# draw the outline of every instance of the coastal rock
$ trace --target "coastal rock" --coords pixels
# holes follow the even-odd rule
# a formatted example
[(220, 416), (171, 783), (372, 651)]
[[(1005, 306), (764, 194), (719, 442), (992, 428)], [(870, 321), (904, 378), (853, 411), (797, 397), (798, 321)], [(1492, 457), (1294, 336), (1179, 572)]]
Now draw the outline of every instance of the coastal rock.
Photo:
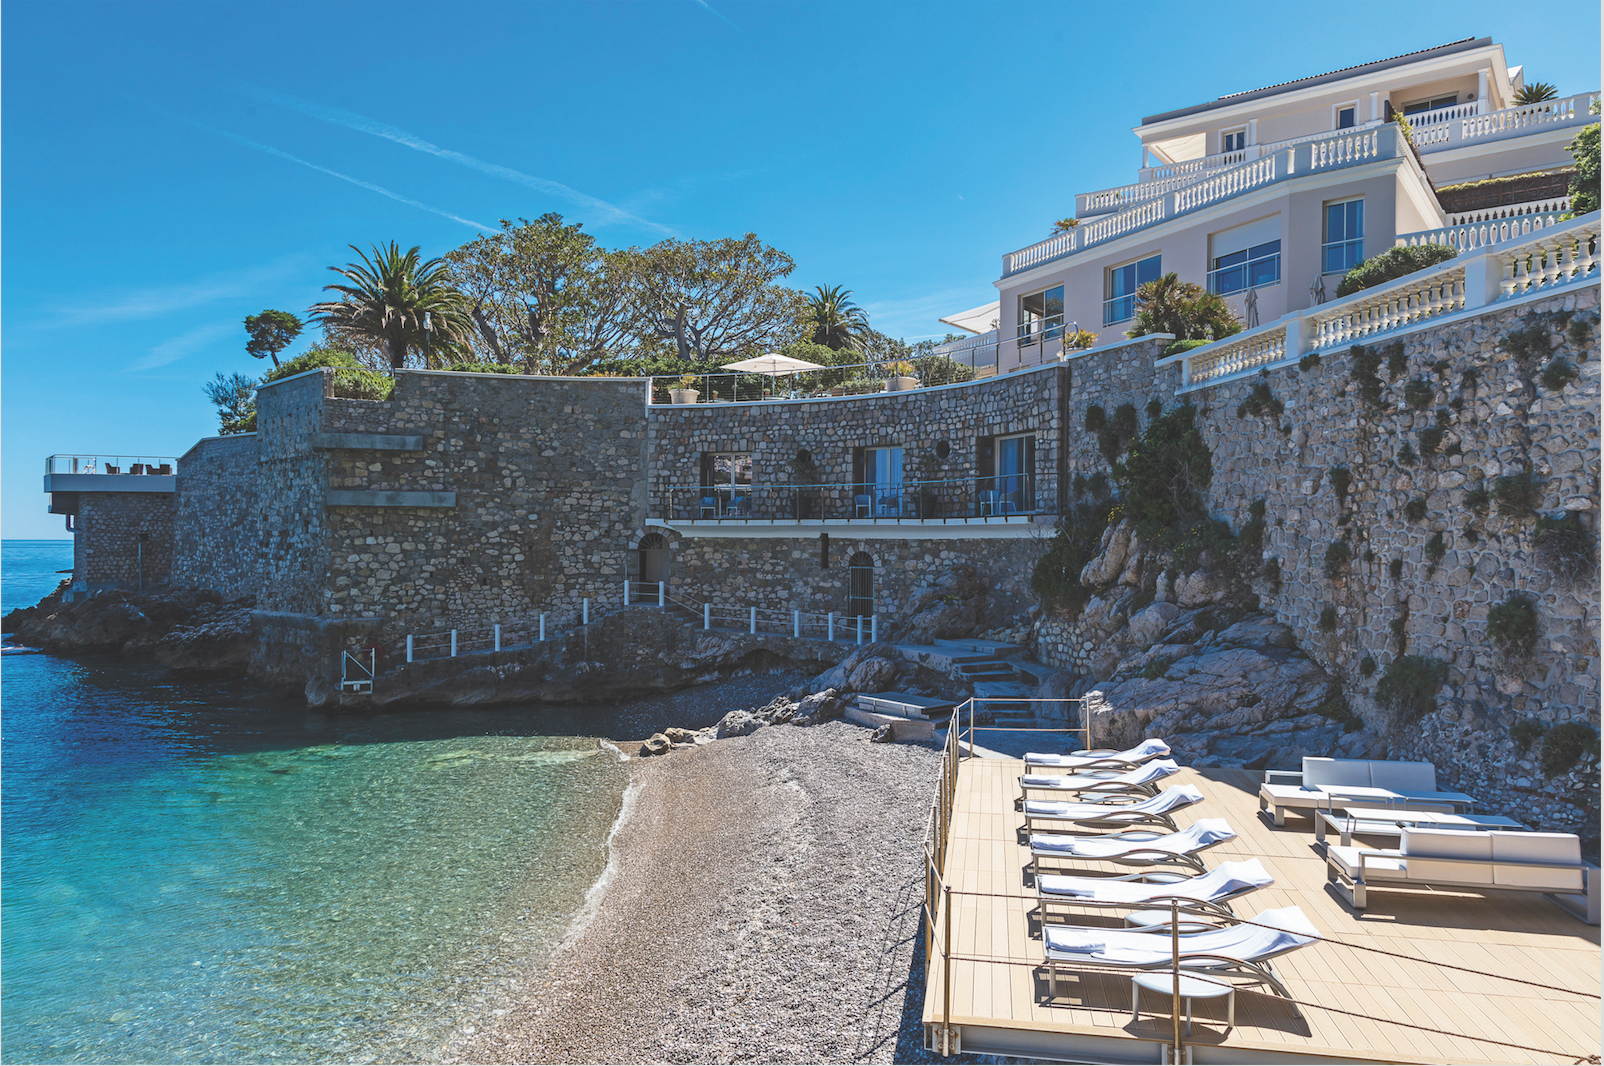
[(672, 745), (669, 737), (662, 733), (657, 733), (644, 742), (639, 750), (639, 755), (644, 758), (663, 754), (669, 751)]
[(876, 657), (866, 659), (854, 666), (848, 678), (847, 685), (851, 690), (859, 692), (875, 692), (887, 690), (895, 684), (900, 671), (897, 663), (885, 658)]
[(674, 744), (695, 743), (697, 738), (701, 735), (699, 731), (690, 730), (679, 727), (668, 727), (661, 735)]
[(747, 710), (736, 710), (725, 715), (716, 726), (716, 735), (717, 739), (748, 735), (768, 724), (764, 719)]
[(986, 610), (990, 589), (974, 567), (960, 564), (943, 573), (930, 585), (917, 591), (901, 615), (901, 620), (886, 629), (888, 640), (895, 643), (931, 646), (936, 639), (965, 637), (973, 634)]
[(870, 743), (891, 743), (894, 739), (892, 726), (888, 724), (880, 726), (874, 730), (869, 739)]
[(1100, 544), (1100, 553), (1083, 567), (1079, 579), (1081, 584), (1093, 588), (1103, 587), (1113, 583), (1123, 571), (1132, 544), (1134, 527), (1130, 520), (1126, 519), (1104, 531)]
[[(142, 592), (112, 590), (70, 603), (61, 602), (62, 586), (35, 607), (10, 613), (3, 626), (19, 643), (60, 654), (121, 650), (131, 655), (151, 654), (170, 637), (174, 638), (168, 648), (177, 669), (223, 669), (238, 666), (238, 630), (242, 624), (249, 633), (249, 612), (255, 601), (246, 598), (225, 606), (222, 596), (212, 591), (187, 588), (160, 588)], [(184, 629), (204, 630), (185, 639)], [(190, 666), (211, 661), (215, 656), (218, 666)]]
[(242, 671), (248, 666), (252, 648), (251, 610), (248, 606), (231, 605), (198, 611), (193, 620), (195, 624), (178, 626), (154, 643), (150, 650), (156, 660), (172, 669), (185, 672)]
[(841, 717), (845, 714), (846, 703), (838, 697), (834, 689), (825, 690), (805, 697), (798, 705), (795, 717), (791, 720), (794, 725), (803, 726), (814, 725)]

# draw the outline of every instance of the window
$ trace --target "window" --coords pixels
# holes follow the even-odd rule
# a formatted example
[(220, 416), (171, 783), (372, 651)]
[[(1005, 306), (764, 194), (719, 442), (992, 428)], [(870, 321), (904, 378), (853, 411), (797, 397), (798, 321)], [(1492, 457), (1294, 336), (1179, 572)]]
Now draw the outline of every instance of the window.
[(1339, 130), (1354, 128), (1356, 124), (1357, 104), (1346, 104), (1337, 107), (1335, 117), (1335, 128)]
[(704, 453), (702, 457), (702, 492), (698, 507), (698, 517), (711, 518), (745, 515), (749, 510), (752, 481), (752, 457), (750, 453)]
[(1234, 130), (1221, 132), (1221, 153), (1239, 152), (1245, 150), (1246, 144), (1246, 127)]
[(1062, 336), (1064, 313), (1064, 286), (1056, 287), (1021, 298), (1018, 328), (1018, 346), (1023, 347)]
[(1324, 235), (1322, 250), (1322, 274), (1345, 273), (1363, 261), (1364, 205), (1362, 198), (1343, 202), (1327, 204), (1325, 208)]
[(999, 438), (996, 444), (996, 474), (992, 513), (1001, 514), (1031, 513), (1036, 509), (1034, 496), (1035, 434), (1022, 434)]
[(1108, 270), (1103, 321), (1104, 326), (1133, 319), (1135, 312), (1136, 293), (1140, 286), (1160, 278), (1161, 256), (1155, 256)]
[(1280, 240), (1275, 240), (1213, 258), (1209, 277), (1209, 291), (1223, 295), (1274, 284), (1280, 282)]
[(1457, 94), (1404, 104), (1403, 113), (1408, 116), (1451, 106), (1457, 103)]
[(870, 555), (860, 551), (853, 554), (849, 559), (849, 589), (848, 618), (868, 618), (874, 616), (873, 585), (874, 561)]
[(896, 517), (902, 515), (903, 501), (903, 449), (899, 447), (868, 447), (854, 449), (854, 482), (853, 517)]

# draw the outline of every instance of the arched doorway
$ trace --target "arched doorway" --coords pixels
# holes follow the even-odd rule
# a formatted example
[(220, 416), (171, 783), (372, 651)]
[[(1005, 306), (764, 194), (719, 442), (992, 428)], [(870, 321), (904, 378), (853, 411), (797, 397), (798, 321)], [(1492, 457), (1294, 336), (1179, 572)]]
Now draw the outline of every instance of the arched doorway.
[(668, 581), (669, 572), (669, 546), (665, 537), (657, 533), (647, 533), (640, 541), (638, 546), (639, 560), (639, 581), (648, 588), (643, 590), (655, 596), (657, 583)]
[(873, 583), (874, 561), (869, 554), (861, 551), (853, 554), (849, 560), (849, 595), (848, 614), (850, 618), (874, 616)]

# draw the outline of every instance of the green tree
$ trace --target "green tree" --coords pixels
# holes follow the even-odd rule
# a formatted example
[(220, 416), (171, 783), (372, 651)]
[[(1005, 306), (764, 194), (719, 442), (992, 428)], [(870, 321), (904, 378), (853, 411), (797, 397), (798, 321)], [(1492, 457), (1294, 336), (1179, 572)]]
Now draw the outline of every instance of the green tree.
[(256, 431), (256, 411), (255, 390), (258, 384), (255, 380), (237, 372), (227, 376), (219, 372), (214, 380), (201, 386), (208, 399), (216, 406), (219, 420), (219, 434), (231, 435)]
[(1241, 331), (1241, 322), (1223, 298), (1193, 283), (1181, 281), (1176, 273), (1172, 272), (1137, 288), (1136, 311), (1132, 328), (1125, 333), (1128, 338), (1155, 333), (1171, 333), (1178, 340), (1218, 339)]
[(308, 311), (315, 319), (336, 330), (376, 338), (382, 344), (392, 370), (402, 369), (412, 348), (424, 348), (426, 362), (451, 362), (450, 356), (470, 342), (473, 327), (468, 301), (451, 285), (447, 265), (441, 258), (420, 262), (420, 249), (415, 246), (403, 254), (394, 241), (384, 248), (374, 245), (372, 259), (352, 244), (362, 262), (328, 268), (345, 278), (349, 284), (330, 284), (323, 288), (340, 294), (338, 299), (314, 304)]
[(279, 367), (278, 353), (290, 344), (301, 332), (302, 324), (299, 318), (288, 312), (268, 309), (259, 314), (245, 317), (244, 324), (249, 337), (245, 350), (255, 358), (271, 357), (275, 367)]
[(1049, 236), (1056, 236), (1072, 232), (1079, 224), (1079, 220), (1075, 218), (1062, 218), (1053, 223)]
[(638, 334), (649, 346), (654, 342), (673, 347), (680, 359), (701, 362), (733, 359), (771, 349), (796, 336), (805, 320), (805, 299), (801, 293), (775, 283), (794, 271), (792, 257), (761, 242), (753, 232), (742, 237), (705, 241), (666, 240), (633, 255), (633, 292)]
[(1514, 101), (1517, 106), (1525, 106), (1555, 99), (1558, 95), (1557, 87), (1553, 84), (1540, 81), (1536, 81), (1524, 86), (1517, 94)]
[(1600, 210), (1600, 124), (1596, 123), (1585, 128), (1573, 141), (1567, 149), (1577, 162), (1569, 186), (1572, 215), (1582, 215)]
[(850, 349), (864, 351), (870, 329), (866, 312), (851, 299), (852, 291), (836, 286), (828, 288), (821, 285), (816, 287), (816, 294), (806, 296), (812, 341), (835, 350)]

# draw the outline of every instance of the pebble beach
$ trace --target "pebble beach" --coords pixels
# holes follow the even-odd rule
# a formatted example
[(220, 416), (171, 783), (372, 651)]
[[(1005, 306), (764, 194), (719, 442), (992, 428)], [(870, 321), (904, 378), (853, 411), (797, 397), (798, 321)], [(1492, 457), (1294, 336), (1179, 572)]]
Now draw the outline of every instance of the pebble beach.
[(778, 726), (633, 763), (631, 791), (612, 842), (608, 876), (543, 975), (525, 985), (490, 1025), (456, 1035), (441, 1052), (445, 1062), (891, 1062), (923, 1059), (918, 1024), (923, 965), (914, 972), (922, 898), (922, 833), (940, 756), (931, 746), (869, 743), (869, 731), (840, 721), (809, 727)]

